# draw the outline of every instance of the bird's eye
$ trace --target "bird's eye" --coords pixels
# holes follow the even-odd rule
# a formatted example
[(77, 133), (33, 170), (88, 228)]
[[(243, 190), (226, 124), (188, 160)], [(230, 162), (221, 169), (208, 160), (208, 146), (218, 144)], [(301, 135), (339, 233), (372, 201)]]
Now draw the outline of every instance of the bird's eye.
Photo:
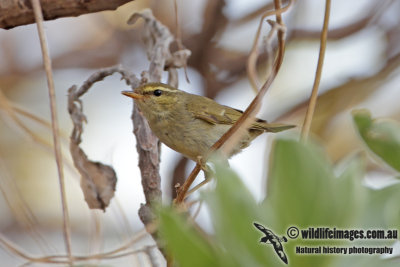
[(159, 89), (155, 89), (157, 90), (154, 90), (153, 94), (156, 96), (161, 96), (162, 95), (162, 91)]

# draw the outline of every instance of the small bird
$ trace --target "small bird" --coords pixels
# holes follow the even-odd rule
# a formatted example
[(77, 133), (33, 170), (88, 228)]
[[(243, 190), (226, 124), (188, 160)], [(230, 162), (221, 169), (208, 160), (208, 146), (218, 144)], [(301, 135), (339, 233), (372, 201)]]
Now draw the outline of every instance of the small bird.
[[(210, 148), (239, 118), (243, 112), (227, 106), (221, 105), (209, 98), (197, 95), (190, 94), (163, 83), (148, 83), (138, 87), (133, 91), (124, 91), (121, 93), (134, 99), (139, 108), (148, 122), (151, 129), (160, 141), (172, 149), (197, 162), (199, 158), (204, 157)], [(257, 119), (251, 125), (247, 133), (233, 150), (230, 156), (234, 155), (249, 145), (251, 141), (264, 132), (279, 132), (296, 126), (276, 123), (267, 123), (265, 120)]]
[(262, 225), (257, 223), (253, 223), (256, 228), (265, 234), (265, 236), (261, 238), (260, 242), (261, 242), (274, 245), (273, 246), (275, 251), (279, 257), (284, 263), (288, 264), (288, 260), (286, 255), (283, 250), (283, 247), (281, 242), (287, 242), (287, 238), (285, 237), (280, 238), (277, 236), (270, 230), (266, 228)]

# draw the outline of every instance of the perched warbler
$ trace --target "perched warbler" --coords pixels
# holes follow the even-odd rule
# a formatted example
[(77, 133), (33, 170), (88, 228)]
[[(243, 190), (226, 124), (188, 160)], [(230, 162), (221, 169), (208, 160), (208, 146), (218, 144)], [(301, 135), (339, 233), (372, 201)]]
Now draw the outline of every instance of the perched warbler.
[[(151, 129), (160, 141), (172, 149), (197, 162), (200, 157), (204, 157), (210, 148), (239, 118), (243, 112), (233, 108), (219, 104), (213, 100), (209, 98), (184, 92), (180, 90), (163, 83), (147, 83), (137, 88), (133, 91), (122, 91), (123, 94), (134, 99), (140, 110), (148, 122)], [(253, 139), (265, 132), (279, 132), (296, 126), (276, 123), (267, 123), (265, 120), (257, 119), (251, 125), (247, 132), (237, 145), (229, 156), (232, 156), (248, 146)]]

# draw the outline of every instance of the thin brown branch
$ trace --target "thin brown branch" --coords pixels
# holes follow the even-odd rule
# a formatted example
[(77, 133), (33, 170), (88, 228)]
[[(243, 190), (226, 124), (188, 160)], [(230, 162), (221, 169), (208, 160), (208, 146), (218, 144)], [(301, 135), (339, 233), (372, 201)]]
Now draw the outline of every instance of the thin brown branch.
[[(84, 14), (108, 10), (115, 10), (120, 6), (133, 0), (93, 0), (89, 1), (75, 0), (58, 0), (46, 1), (42, 0), (41, 2), (44, 20), (51, 20), (63, 17), (78, 16)], [(12, 0), (14, 1), (4, 0), (0, 0), (0, 28), (8, 29), (19, 26), (34, 23), (35, 19), (32, 6), (30, 1)]]
[(62, 157), (61, 146), (59, 138), (59, 128), (57, 115), (54, 82), (52, 72), (51, 61), (47, 44), (46, 36), (44, 32), (42, 11), (39, 0), (31, 0), (34, 12), (35, 20), (37, 27), (41, 46), (44, 65), (46, 73), (48, 88), (50, 103), (51, 116), (54, 150), (58, 174), (59, 180), (63, 218), (63, 230), (65, 245), (71, 266), (73, 262), (72, 260), (71, 240), (68, 208), (66, 198), (65, 186)]
[[(285, 32), (284, 30), (279, 30), (278, 33), (278, 53), (276, 61), (277, 65), (278, 63), (277, 68), (279, 69), (283, 61), (283, 59), (285, 48), (285, 40), (284, 36)], [(282, 13), (277, 12), (276, 15), (276, 21), (279, 26), (284, 28), (284, 24), (282, 20)], [(281, 0), (274, 0), (275, 11), (276, 10), (280, 10), (281, 8)], [(286, 8), (288, 9), (292, 5), (292, 1), (289, 1), (289, 3)]]
[(308, 137), (309, 133), (313, 116), (315, 109), (316, 104), (318, 95), (318, 91), (321, 78), (324, 60), (326, 47), (327, 38), (329, 21), (330, 12), (331, 0), (326, 0), (325, 9), (323, 28), (321, 33), (320, 44), (320, 48), (318, 61), (317, 68), (311, 95), (309, 105), (306, 114), (304, 122), (301, 133), (301, 140), (305, 142)]
[(195, 167), (192, 171), (189, 176), (186, 180), (184, 184), (179, 188), (177, 196), (174, 201), (175, 204), (179, 204), (183, 202), (190, 187), (196, 178), (199, 173), (201, 169), (201, 167), (199, 163), (197, 163)]

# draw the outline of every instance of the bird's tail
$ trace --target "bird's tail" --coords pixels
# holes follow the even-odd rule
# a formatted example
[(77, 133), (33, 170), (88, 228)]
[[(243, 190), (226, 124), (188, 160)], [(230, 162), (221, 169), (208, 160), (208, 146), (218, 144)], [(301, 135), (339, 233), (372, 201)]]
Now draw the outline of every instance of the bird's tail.
[(296, 127), (296, 125), (292, 125), (277, 123), (266, 123), (265, 128), (264, 126), (265, 131), (270, 132), (274, 132), (274, 133), (283, 131)]
[(267, 132), (272, 132), (274, 133), (283, 131), (296, 127), (295, 125), (291, 125), (279, 123), (270, 123), (258, 121), (252, 125), (251, 129), (263, 130)]

